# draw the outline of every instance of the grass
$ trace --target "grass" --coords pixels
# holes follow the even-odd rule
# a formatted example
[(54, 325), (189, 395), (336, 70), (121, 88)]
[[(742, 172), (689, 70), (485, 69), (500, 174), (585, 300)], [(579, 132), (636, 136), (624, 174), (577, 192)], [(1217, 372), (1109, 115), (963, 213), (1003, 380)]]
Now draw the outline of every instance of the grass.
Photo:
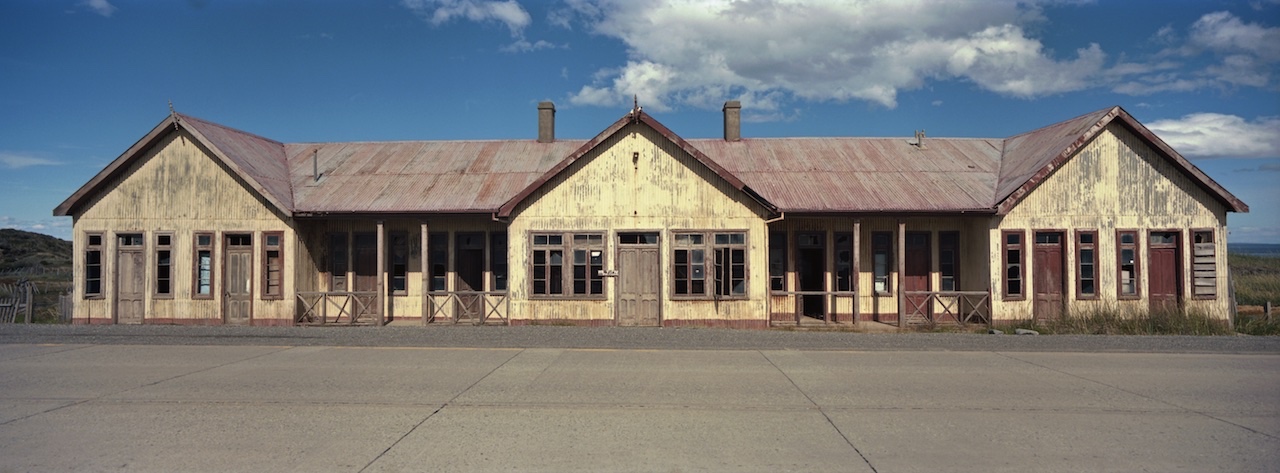
[(1172, 308), (1154, 311), (1150, 311), (1113, 305), (1103, 305), (1097, 307), (1072, 311), (1055, 320), (1039, 321), (1024, 319), (1008, 324), (999, 324), (1001, 329), (1025, 328), (1048, 334), (1148, 335), (1228, 335), (1234, 333), (1224, 321), (1198, 309)]
[(1229, 261), (1236, 292), (1237, 305), (1246, 305), (1261, 306), (1269, 300), (1273, 306), (1280, 305), (1280, 258), (1274, 258), (1235, 254), (1228, 254)]

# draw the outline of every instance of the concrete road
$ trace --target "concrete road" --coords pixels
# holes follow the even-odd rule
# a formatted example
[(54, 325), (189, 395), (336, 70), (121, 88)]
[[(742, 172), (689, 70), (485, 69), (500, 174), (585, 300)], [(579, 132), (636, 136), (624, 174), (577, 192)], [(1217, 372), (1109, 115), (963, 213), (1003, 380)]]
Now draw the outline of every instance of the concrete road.
[(1023, 472), (1030, 471), (1280, 471), (1280, 354), (743, 350), (233, 346), (0, 344), (0, 472), (19, 471), (658, 471)]

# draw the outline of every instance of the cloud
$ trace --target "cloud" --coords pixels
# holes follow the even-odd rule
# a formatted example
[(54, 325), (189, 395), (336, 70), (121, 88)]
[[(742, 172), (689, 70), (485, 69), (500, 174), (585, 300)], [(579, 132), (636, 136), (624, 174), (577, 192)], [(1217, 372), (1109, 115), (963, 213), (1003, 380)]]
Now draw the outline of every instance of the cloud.
[(107, 0), (86, 0), (80, 4), (94, 12), (104, 17), (111, 17), (113, 13), (118, 9)]
[(53, 236), (67, 240), (71, 240), (72, 219), (65, 217), (59, 217), (45, 218), (34, 220), (28, 220), (6, 215), (0, 215), (0, 228), (10, 228), (40, 233)]
[(513, 53), (534, 51), (544, 49), (551, 49), (560, 48), (566, 46), (559, 46), (544, 40), (539, 40), (532, 43), (522, 38), (520, 38), (509, 45), (499, 49), (503, 52), (509, 52)]
[(0, 166), (11, 169), (20, 169), (33, 166), (56, 165), (61, 165), (61, 162), (48, 159), (31, 156), (0, 152)]
[[(788, 100), (825, 101), (864, 100), (893, 109), (900, 91), (918, 89), (929, 80), (965, 80), (993, 93), (1027, 99), (1093, 87), (1092, 79), (1102, 71), (1106, 56), (1097, 44), (1088, 44), (1060, 56), (1026, 33), (1021, 25), (1042, 20), (1038, 10), (1017, 0), (997, 0), (977, 2), (834, 2), (790, 0), (761, 0), (734, 2), (710, 2), (695, 0), (661, 0), (641, 3), (630, 0), (569, 0), (575, 19), (595, 34), (620, 40), (626, 47), (629, 58), (623, 67), (603, 70), (597, 79), (571, 95), (571, 104), (612, 106), (630, 102), (631, 95), (639, 95), (644, 105), (660, 110), (684, 105), (716, 109), (724, 99), (742, 99), (744, 107), (783, 106)], [(750, 103), (756, 97), (771, 97), (772, 102)]]
[(1234, 170), (1237, 172), (1247, 172), (1251, 173), (1260, 172), (1276, 172), (1280, 173), (1280, 164), (1264, 164), (1254, 168), (1244, 168)]
[(1247, 23), (1230, 12), (1222, 11), (1203, 15), (1190, 26), (1184, 42), (1168, 25), (1156, 34), (1159, 42), (1173, 45), (1160, 52), (1155, 59), (1173, 67), (1154, 67), (1151, 71), (1132, 70), (1133, 77), (1116, 85), (1112, 91), (1133, 95), (1146, 95), (1161, 92), (1184, 92), (1210, 88), (1228, 89), (1238, 87), (1251, 87), (1264, 88), (1271, 85), (1280, 61), (1280, 27), (1270, 27), (1257, 23)]
[(1239, 116), (1214, 113), (1195, 113), (1176, 119), (1157, 120), (1147, 124), (1148, 128), (1181, 154), (1189, 158), (1216, 158), (1221, 157), (1244, 158), (1269, 158), (1280, 157), (1280, 117), (1263, 117), (1251, 122)]
[(506, 26), (513, 37), (521, 37), (525, 28), (532, 22), (528, 12), (514, 0), (497, 1), (485, 0), (402, 0), (402, 5), (418, 14), (435, 26), (460, 18), (475, 22), (496, 21)]

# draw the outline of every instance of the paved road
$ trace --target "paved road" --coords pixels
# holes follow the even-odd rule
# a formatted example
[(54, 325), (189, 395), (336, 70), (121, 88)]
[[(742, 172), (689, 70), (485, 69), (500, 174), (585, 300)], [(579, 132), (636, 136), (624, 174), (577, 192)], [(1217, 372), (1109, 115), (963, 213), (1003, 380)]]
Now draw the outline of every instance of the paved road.
[[(297, 332), (328, 335), (329, 331), (281, 331), (252, 344), (212, 345), (211, 340), (236, 341), (240, 338), (190, 337), (203, 331), (154, 336), (198, 339), (199, 344), (71, 343), (5, 329), (0, 334), (0, 471), (878, 471), (1277, 471), (1280, 456), (1280, 353), (1229, 346), (1236, 337), (1213, 338), (1229, 348), (1214, 350), (1182, 340), (1159, 343), (1193, 347), (1148, 354), (1122, 342), (1096, 353), (1019, 350), (951, 350), (903, 348), (917, 337), (893, 339), (894, 348), (733, 348), (755, 332), (699, 330), (663, 331), (670, 338), (727, 337), (716, 349), (539, 347), (566, 343), (559, 337), (645, 339), (638, 331), (547, 330), (511, 331), (480, 329), (473, 335), (439, 330), (432, 335), (454, 340), (505, 333), (494, 340), (520, 337), (528, 347), (312, 346), (289, 342)], [(783, 345), (822, 344), (828, 334), (780, 333)], [(116, 340), (123, 331), (58, 332), (74, 339)], [(879, 344), (878, 336), (860, 335), (840, 343)], [(389, 337), (386, 333), (349, 332), (334, 338)], [(45, 338), (41, 345), (15, 341), (23, 337)]]

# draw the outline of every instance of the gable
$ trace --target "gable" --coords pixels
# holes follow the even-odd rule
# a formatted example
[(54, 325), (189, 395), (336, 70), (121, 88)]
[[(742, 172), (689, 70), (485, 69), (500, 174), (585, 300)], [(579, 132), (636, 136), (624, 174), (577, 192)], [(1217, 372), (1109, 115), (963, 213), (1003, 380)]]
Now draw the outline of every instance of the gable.
[(1157, 157), (1163, 160), (1233, 212), (1247, 212), (1249, 207), (1209, 177), (1170, 147), (1120, 107), (1116, 106), (1052, 125), (1005, 140), (995, 204), (999, 215), (1006, 214), (1033, 190), (1039, 186), (1105, 130), (1114, 124), (1127, 130)]
[(79, 221), (110, 221), (122, 228), (147, 228), (153, 225), (139, 223), (151, 220), (162, 220), (171, 225), (180, 221), (191, 223), (182, 227), (200, 228), (218, 220), (277, 220), (282, 217), (270, 203), (248, 187), (247, 183), (220, 161), (212, 157), (209, 150), (184, 129), (165, 134), (150, 147), (129, 159), (114, 177), (108, 180), (74, 210)]
[(1212, 193), (1206, 190), (1192, 177), (1166, 158), (1143, 137), (1134, 133), (1121, 123), (1113, 122), (1103, 128), (1037, 185), (1026, 193), (1006, 214), (1006, 218), (1049, 216), (1059, 219), (1069, 219), (1086, 216), (1123, 221), (1170, 218), (1167, 222), (1180, 221), (1185, 217), (1210, 217), (1206, 222), (1216, 221), (1216, 216), (1223, 216), (1230, 208)]
[(522, 219), (573, 219), (577, 222), (564, 227), (586, 226), (611, 227), (621, 220), (634, 228), (675, 228), (707, 225), (701, 221), (719, 219), (727, 222), (743, 218), (758, 220), (770, 212), (749, 195), (736, 187), (658, 131), (642, 123), (632, 123), (606, 138), (553, 175), (512, 209), (511, 216)]
[(694, 161), (694, 167), (703, 168), (715, 176), (707, 179), (721, 181), (746, 196), (769, 213), (777, 212), (777, 207), (746, 185), (737, 177), (651, 117), (639, 110), (634, 110), (616, 122), (572, 153), (551, 169), (504, 204), (497, 213), (497, 217), (508, 217), (528, 198), (571, 167), (580, 159), (593, 155), (603, 144), (619, 138), (620, 133), (635, 133), (645, 130), (652, 132), (652, 142), (659, 146), (670, 146), (672, 150), (668, 155), (677, 155), (686, 156)]
[(171, 138), (171, 134), (180, 133), (204, 149), (207, 157), (219, 161), (226, 170), (236, 176), (243, 187), (267, 202), (278, 212), (286, 216), (292, 215), (292, 194), (287, 177), (287, 164), (284, 159), (283, 146), (277, 142), (194, 118), (173, 113), (80, 188), (53, 211), (54, 216), (69, 216), (80, 212), (85, 205), (116, 184), (137, 161)]

